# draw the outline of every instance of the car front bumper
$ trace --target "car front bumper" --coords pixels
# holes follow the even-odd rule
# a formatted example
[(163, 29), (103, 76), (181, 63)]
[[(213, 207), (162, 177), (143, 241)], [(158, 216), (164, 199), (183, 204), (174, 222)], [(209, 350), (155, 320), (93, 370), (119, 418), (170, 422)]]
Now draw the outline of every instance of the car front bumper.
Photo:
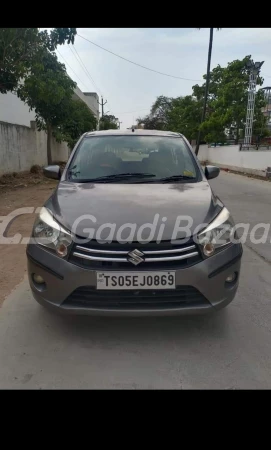
[[(93, 307), (93, 302), (77, 303), (68, 300), (77, 296), (73, 292), (83, 287), (87, 287), (97, 299), (96, 282), (96, 271), (82, 268), (58, 257), (38, 245), (32, 244), (27, 247), (28, 271), (29, 282), (34, 297), (39, 303), (57, 311), (70, 314), (97, 315), (133, 315), (137, 316), (154, 315), (173, 315), (205, 312), (217, 310), (226, 306), (234, 299), (238, 286), (241, 264), (242, 248), (241, 244), (235, 244), (221, 251), (217, 254), (187, 268), (176, 269), (176, 290), (160, 303), (156, 302), (155, 298), (160, 296), (160, 292), (149, 292), (148, 296), (154, 300), (153, 305), (149, 300), (148, 305), (134, 301), (130, 304), (116, 301), (114, 306), (107, 306), (110, 302), (110, 297), (114, 296), (116, 300), (117, 291), (107, 291), (100, 301), (96, 301)], [(171, 295), (176, 300), (178, 292), (182, 293), (185, 288), (197, 292), (197, 297), (202, 301), (187, 301), (174, 304), (171, 300)], [(46, 287), (39, 287), (33, 280), (33, 273), (41, 275), (45, 281)], [(235, 282), (231, 284), (225, 283), (226, 278), (234, 272), (238, 275)], [(140, 297), (141, 292), (129, 291), (135, 295), (134, 300)], [(121, 300), (123, 291), (119, 292)]]

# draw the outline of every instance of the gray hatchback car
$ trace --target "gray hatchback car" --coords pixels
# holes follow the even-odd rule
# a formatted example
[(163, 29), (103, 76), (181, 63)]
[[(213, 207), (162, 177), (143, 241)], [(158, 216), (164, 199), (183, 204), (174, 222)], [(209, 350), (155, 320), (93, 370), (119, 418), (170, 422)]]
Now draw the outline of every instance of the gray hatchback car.
[(60, 180), (55, 190), (42, 208), (34, 224), (31, 240), (27, 249), (29, 283), (35, 299), (41, 304), (66, 313), (78, 314), (137, 315), (170, 315), (217, 310), (229, 304), (237, 292), (241, 264), (242, 248), (236, 235), (234, 223), (228, 210), (211, 189), (208, 180), (219, 175), (219, 167), (207, 166), (203, 169), (195, 156), (189, 143), (183, 135), (173, 132), (131, 129), (126, 131), (116, 130), (98, 131), (86, 133), (79, 139), (62, 174), (58, 165), (44, 168), (45, 176)]

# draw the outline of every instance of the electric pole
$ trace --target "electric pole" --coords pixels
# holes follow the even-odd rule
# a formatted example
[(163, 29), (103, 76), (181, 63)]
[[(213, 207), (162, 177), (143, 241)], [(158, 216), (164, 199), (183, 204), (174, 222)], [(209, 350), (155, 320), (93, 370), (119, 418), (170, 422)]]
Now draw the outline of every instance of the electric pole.
[[(210, 73), (211, 57), (212, 53), (213, 35), (213, 28), (210, 28), (209, 47), (208, 51), (207, 70), (205, 88), (205, 92), (203, 108), (202, 114), (201, 121), (200, 125), (204, 122), (206, 113), (207, 102), (209, 89), (210, 77)], [(198, 133), (197, 142), (195, 150), (195, 154), (198, 155), (200, 144), (201, 136), (201, 132), (199, 129)]]
[(119, 121), (118, 124), (119, 124), (119, 128), (120, 130), (120, 125), (123, 123)]
[(102, 103), (98, 102), (102, 107), (102, 118), (104, 115), (104, 106), (107, 102), (106, 100), (104, 103), (103, 98), (102, 96), (101, 98), (102, 102), (100, 102)]

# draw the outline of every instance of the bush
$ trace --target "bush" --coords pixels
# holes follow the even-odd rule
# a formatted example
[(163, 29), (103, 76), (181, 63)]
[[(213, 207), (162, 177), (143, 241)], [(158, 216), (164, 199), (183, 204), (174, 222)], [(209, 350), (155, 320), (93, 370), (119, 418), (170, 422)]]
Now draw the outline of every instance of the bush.
[(38, 165), (33, 165), (30, 170), (30, 173), (37, 174), (41, 173), (41, 167)]

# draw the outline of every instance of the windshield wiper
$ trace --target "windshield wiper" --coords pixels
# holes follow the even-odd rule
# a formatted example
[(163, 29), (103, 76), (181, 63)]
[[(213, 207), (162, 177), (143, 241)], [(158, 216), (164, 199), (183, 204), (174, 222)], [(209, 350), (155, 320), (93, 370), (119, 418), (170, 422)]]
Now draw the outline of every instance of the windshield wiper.
[(164, 183), (173, 181), (184, 180), (188, 180), (195, 179), (197, 178), (193, 176), (181, 175), (172, 175), (174, 176), (165, 177), (158, 180), (160, 182), (164, 182)]
[(151, 173), (145, 173), (139, 172), (131, 173), (127, 172), (129, 173), (124, 173), (114, 174), (103, 176), (91, 179), (89, 179), (75, 180), (81, 183), (94, 182), (107, 182), (114, 181), (120, 179), (139, 178), (147, 178), (156, 177), (156, 175)]

